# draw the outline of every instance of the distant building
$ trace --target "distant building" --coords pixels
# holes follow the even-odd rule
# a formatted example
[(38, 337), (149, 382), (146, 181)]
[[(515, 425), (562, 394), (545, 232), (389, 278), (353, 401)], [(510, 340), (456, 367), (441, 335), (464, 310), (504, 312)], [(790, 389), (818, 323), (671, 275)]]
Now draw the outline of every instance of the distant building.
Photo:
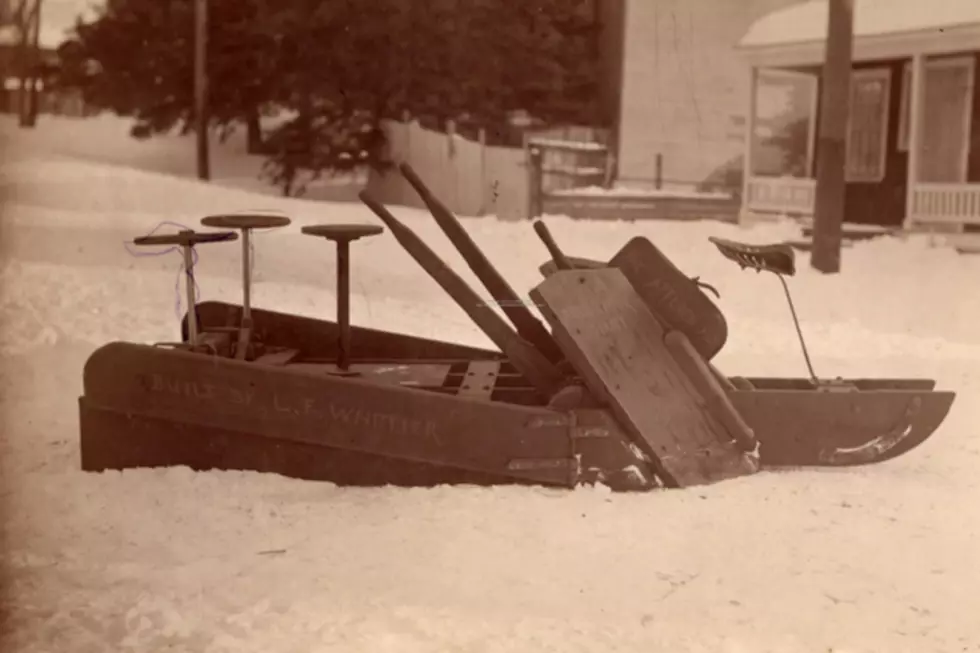
[(749, 77), (745, 63), (736, 51), (736, 43), (756, 20), (769, 12), (797, 3), (801, 0), (597, 0), (606, 30), (601, 49), (607, 81), (619, 87), (615, 92), (607, 88), (606, 103), (617, 104), (616, 131), (618, 135), (618, 179), (621, 184), (640, 187), (652, 186), (657, 175), (657, 157), (661, 157), (664, 186), (698, 186), (713, 177), (722, 179), (728, 169), (730, 176), (740, 174), (744, 119), (748, 103)]

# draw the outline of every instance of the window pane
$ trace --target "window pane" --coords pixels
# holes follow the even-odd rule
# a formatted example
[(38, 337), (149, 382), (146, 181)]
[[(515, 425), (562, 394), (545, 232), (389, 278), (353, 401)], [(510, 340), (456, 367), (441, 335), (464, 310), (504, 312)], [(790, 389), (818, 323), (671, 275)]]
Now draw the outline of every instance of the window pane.
[(860, 71), (852, 74), (851, 99), (847, 148), (847, 181), (880, 181), (884, 175), (886, 125), (890, 82), (890, 71), (886, 69), (877, 69), (872, 71)]
[(778, 177), (787, 176), (802, 178), (810, 176), (810, 132), (816, 89), (816, 78), (811, 75), (781, 71), (760, 70), (759, 74), (755, 100), (756, 111), (751, 158), (753, 175)]

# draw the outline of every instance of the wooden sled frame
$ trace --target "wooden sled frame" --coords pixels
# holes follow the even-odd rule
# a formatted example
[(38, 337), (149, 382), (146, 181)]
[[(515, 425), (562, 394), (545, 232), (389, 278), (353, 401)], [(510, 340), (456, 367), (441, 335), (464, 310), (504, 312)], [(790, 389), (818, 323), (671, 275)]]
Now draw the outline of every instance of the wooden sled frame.
[[(97, 349), (86, 364), (80, 405), (82, 468), (90, 471), (184, 464), (194, 469), (246, 469), (353, 485), (401, 485), (530, 483), (566, 487), (599, 482), (624, 491), (696, 485), (754, 473), (761, 467), (868, 464), (902, 454), (925, 440), (943, 420), (955, 395), (936, 391), (931, 379), (850, 380), (846, 393), (817, 391), (803, 379), (747, 379), (737, 388), (708, 362), (724, 342), (725, 320), (697, 286), (678, 283), (669, 275), (681, 274), (667, 259), (635, 265), (653, 246), (644, 239), (630, 240), (616, 265), (558, 271), (530, 292), (547, 325), (543, 324), (490, 264), (451, 214), (406, 165), (401, 169), (501, 309), (509, 324), (406, 227), (366, 193), (361, 197), (413, 257), (499, 347), (498, 352), (348, 325), (345, 293), (339, 290), (337, 323), (251, 308), (244, 264), (244, 304), (196, 303), (182, 324), (182, 339), (174, 347), (118, 342)], [(338, 288), (347, 284), (348, 243), (377, 232), (360, 225), (316, 225), (302, 231), (338, 242)], [(262, 218), (211, 218), (212, 224), (248, 230), (264, 222)], [(223, 236), (183, 232), (183, 244), (191, 248), (195, 239), (231, 240)]]

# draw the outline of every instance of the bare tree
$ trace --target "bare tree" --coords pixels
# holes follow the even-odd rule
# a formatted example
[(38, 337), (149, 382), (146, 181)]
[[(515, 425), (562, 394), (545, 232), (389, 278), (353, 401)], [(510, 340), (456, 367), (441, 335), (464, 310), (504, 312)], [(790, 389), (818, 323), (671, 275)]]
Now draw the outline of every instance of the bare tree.
[(14, 9), (12, 16), (12, 22), (16, 29), (19, 37), (17, 59), (18, 73), (20, 82), (19, 105), (19, 126), (26, 128), (35, 127), (39, 111), (40, 73), (42, 61), (40, 47), (40, 25), (42, 0), (19, 0)]

